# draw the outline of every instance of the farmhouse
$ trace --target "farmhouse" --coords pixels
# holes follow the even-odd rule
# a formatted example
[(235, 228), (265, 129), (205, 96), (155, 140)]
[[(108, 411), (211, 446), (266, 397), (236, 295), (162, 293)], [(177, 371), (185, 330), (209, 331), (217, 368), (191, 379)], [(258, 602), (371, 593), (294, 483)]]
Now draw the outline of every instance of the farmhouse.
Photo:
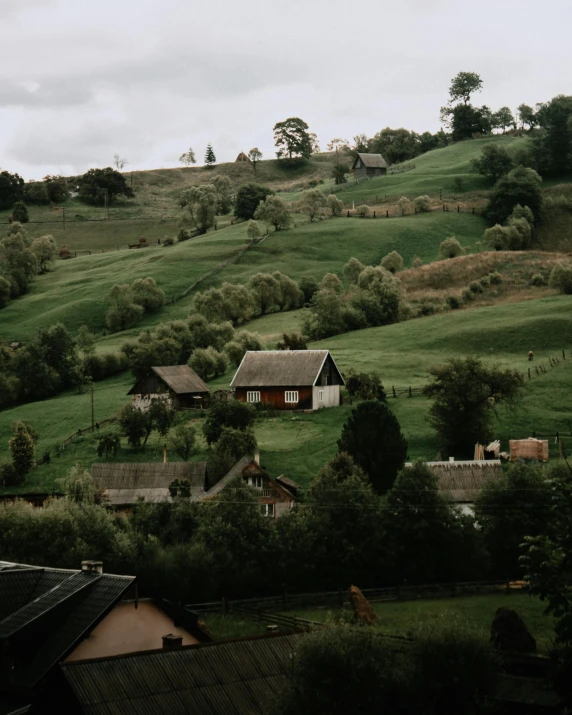
[(386, 174), (388, 166), (381, 154), (358, 153), (352, 166), (352, 170), (356, 179), (378, 176)]
[(179, 366), (151, 367), (148, 371), (133, 387), (127, 394), (133, 396), (133, 404), (143, 410), (147, 409), (153, 398), (167, 399), (174, 409), (186, 409), (196, 407), (204, 407), (208, 405), (210, 390), (201, 378), (187, 364)]
[[(482, 489), (491, 482), (495, 482), (502, 478), (503, 472), (500, 460), (469, 460), (467, 461), (452, 461), (428, 462), (427, 466), (431, 469), (437, 479), (439, 489), (446, 500), (459, 507), (462, 512), (467, 514), (472, 513), (474, 505)], [(405, 467), (411, 467), (412, 463), (407, 463)]]
[(189, 482), (191, 487), (191, 498), (199, 498), (204, 492), (206, 473), (206, 462), (174, 462), (164, 463), (101, 463), (92, 465), (91, 474), (96, 487), (105, 503), (118, 509), (129, 509), (139, 501), (154, 503), (171, 502), (172, 498), (169, 488), (173, 482)]
[(340, 405), (340, 386), (346, 384), (331, 355), (328, 350), (280, 350), (275, 351), (247, 351), (230, 385), (234, 389), (236, 399), (252, 403), (260, 403), (278, 410), (314, 410), (324, 407), (331, 407)]
[(294, 506), (295, 500), (294, 490), (299, 486), (294, 482), (281, 477), (274, 480), (261, 468), (257, 458), (244, 457), (215, 485), (200, 498), (207, 499), (217, 495), (235, 479), (240, 476), (246, 484), (259, 492), (260, 509), (265, 516), (272, 518), (276, 518), (286, 513)]

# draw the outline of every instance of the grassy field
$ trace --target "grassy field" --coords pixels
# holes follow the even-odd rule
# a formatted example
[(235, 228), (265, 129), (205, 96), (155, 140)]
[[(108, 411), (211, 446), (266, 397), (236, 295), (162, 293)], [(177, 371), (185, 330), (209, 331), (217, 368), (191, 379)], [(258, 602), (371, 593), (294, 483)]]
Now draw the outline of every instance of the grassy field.
[[(538, 599), (524, 594), (506, 594), (497, 594), (469, 596), (442, 599), (392, 602), (373, 604), (378, 620), (373, 627), (380, 632), (393, 635), (408, 635), (415, 636), (415, 631), (421, 626), (426, 627), (440, 622), (447, 623), (454, 619), (458, 619), (476, 630), (487, 641), (490, 635), (490, 627), (497, 608), (504, 606), (515, 609), (523, 619), (528, 628), (537, 641), (537, 647), (540, 652), (546, 653), (550, 650), (554, 636), (554, 623), (553, 618), (544, 614), (545, 605)], [(299, 617), (322, 622), (335, 622), (339, 620), (350, 620), (353, 614), (351, 609), (337, 610), (313, 609), (311, 610), (298, 610), (288, 613)]]

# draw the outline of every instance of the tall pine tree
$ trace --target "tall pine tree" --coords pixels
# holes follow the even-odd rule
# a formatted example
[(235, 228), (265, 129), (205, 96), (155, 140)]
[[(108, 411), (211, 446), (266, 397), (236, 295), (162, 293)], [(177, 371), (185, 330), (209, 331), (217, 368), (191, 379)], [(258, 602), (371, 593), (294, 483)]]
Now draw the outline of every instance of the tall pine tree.
[(217, 163), (216, 157), (212, 145), (209, 143), (206, 150), (205, 157), (205, 165), (209, 167)]

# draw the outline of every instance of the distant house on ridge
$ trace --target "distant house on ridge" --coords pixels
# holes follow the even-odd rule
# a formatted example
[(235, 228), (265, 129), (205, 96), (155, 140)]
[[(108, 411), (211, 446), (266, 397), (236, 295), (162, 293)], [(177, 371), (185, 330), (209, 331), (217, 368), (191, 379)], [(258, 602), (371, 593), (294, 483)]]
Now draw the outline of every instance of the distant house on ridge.
[(355, 178), (363, 178), (384, 175), (387, 173), (388, 164), (382, 156), (381, 154), (358, 153), (352, 166), (352, 170)]
[(187, 365), (151, 367), (148, 371), (131, 389), (127, 394), (133, 396), (133, 404), (143, 410), (147, 410), (151, 400), (155, 398), (167, 399), (173, 408), (178, 409), (184, 408), (203, 407), (208, 405), (210, 390), (203, 380)]
[(316, 410), (323, 407), (340, 406), (340, 386), (346, 384), (333, 358), (328, 350), (275, 350), (273, 351), (247, 351), (230, 385), (234, 389), (236, 399), (252, 403), (259, 402), (277, 410)]

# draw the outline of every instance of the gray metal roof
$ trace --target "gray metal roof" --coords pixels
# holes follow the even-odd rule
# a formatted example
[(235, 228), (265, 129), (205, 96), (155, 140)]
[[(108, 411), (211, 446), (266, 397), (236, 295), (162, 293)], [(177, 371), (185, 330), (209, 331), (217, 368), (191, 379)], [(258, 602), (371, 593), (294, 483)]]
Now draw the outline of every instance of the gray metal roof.
[(231, 383), (230, 387), (286, 387), (313, 386), (319, 377), (322, 367), (329, 356), (343, 383), (343, 379), (333, 359), (328, 350), (275, 350), (273, 351), (247, 351)]
[[(187, 365), (174, 366), (152, 367), (151, 370), (176, 394), (201, 393), (210, 393), (209, 388), (203, 380)], [(139, 383), (143, 380), (139, 380), (127, 394), (139, 394), (137, 390)]]
[(228, 715), (256, 715), (269, 713), (280, 691), (286, 684), (292, 656), (305, 634), (292, 634), (192, 646), (172, 651), (158, 651), (136, 654), (129, 656), (62, 664), (61, 668), (84, 712), (93, 715), (177, 714)]
[[(28, 657), (10, 672), (9, 684), (21, 687), (32, 687), (82, 639), (121, 598), (134, 581), (134, 577), (91, 573), (75, 570), (52, 569), (13, 564), (11, 568), (3, 564), (0, 570), (0, 593), (7, 599), (11, 588), (14, 594), (15, 607), (0, 622), (0, 639), (4, 640), (7, 648), (22, 641), (34, 642), (35, 647), (27, 651)], [(32, 575), (35, 581), (32, 588)]]
[[(427, 465), (437, 478), (440, 491), (447, 500), (453, 503), (465, 503), (470, 504), (475, 502), (484, 486), (492, 482), (497, 481), (503, 477), (503, 472), (500, 460), (466, 460), (468, 461), (440, 462), (428, 462)], [(409, 463), (404, 466), (413, 466)]]
[[(381, 154), (358, 153), (357, 157), (358, 156), (361, 160), (366, 168), (389, 168), (387, 163)], [(355, 160), (354, 162), (354, 168), (355, 166)]]
[(126, 505), (133, 504), (142, 499), (149, 502), (158, 503), (172, 500), (168, 488), (174, 480), (188, 480), (191, 484), (191, 492), (194, 497), (204, 492), (206, 469), (206, 462), (160, 462), (156, 463), (103, 463), (93, 464), (91, 470), (92, 478), (98, 490), (102, 491), (107, 502), (114, 505)]

